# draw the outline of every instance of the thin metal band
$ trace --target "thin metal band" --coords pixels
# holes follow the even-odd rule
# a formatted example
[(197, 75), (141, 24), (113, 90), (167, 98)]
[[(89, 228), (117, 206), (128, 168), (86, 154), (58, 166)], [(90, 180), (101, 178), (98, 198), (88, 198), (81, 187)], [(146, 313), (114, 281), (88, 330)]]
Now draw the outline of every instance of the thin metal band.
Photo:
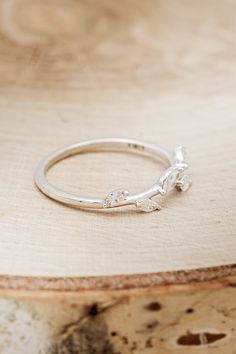
[[(40, 191), (51, 198), (65, 204), (78, 207), (102, 209), (134, 204), (140, 209), (144, 211), (152, 211), (161, 208), (156, 202), (150, 199), (154, 196), (160, 194), (165, 194), (175, 187), (179, 189), (184, 189), (181, 182), (183, 172), (187, 167), (185, 160), (185, 149), (181, 147), (176, 148), (173, 156), (167, 151), (159, 146), (154, 145), (134, 139), (114, 138), (102, 138), (82, 142), (63, 147), (53, 152), (41, 161), (37, 167), (35, 174), (35, 182)], [(113, 191), (104, 198), (92, 198), (84, 197), (63, 191), (51, 184), (47, 179), (47, 172), (51, 167), (60, 161), (71, 156), (84, 152), (101, 151), (115, 151), (132, 151), (138, 153), (146, 154), (154, 157), (163, 162), (169, 167), (161, 176), (159, 180), (149, 188), (142, 192), (135, 194), (129, 194), (129, 192), (121, 189)]]

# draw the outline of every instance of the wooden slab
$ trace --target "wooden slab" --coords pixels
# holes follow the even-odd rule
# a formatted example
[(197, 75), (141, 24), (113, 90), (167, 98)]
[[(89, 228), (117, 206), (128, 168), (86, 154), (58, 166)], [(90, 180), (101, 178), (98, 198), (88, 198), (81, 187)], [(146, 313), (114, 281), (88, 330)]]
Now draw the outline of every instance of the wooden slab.
[[(1, 108), (0, 129), (1, 148), (0, 173), (0, 273), (16, 275), (53, 275), (73, 276), (142, 273), (223, 265), (235, 262), (235, 163), (234, 159), (235, 141), (236, 86), (234, 58), (235, 54), (234, 37), (235, 26), (234, 15), (235, 5), (227, 0), (224, 7), (220, 1), (203, 3), (179, 1), (173, 6), (172, 1), (139, 1), (135, 6), (129, 1), (117, 5), (103, 1), (90, 12), (90, 7), (74, 1), (69, 6), (62, 1), (55, 11), (55, 2), (50, 5), (36, 1), (30, 5), (22, 0), (20, 13), (18, 1), (2, 2), (0, 16), (0, 73)], [(190, 192), (183, 195), (176, 194), (166, 200), (161, 213), (141, 214), (130, 209), (104, 213), (70, 209), (45, 198), (36, 189), (33, 183), (34, 170), (39, 160), (50, 151), (64, 144), (102, 136), (132, 137), (160, 144), (170, 149), (181, 143), (187, 146), (194, 184)], [(113, 188), (124, 186), (136, 192), (156, 180), (162, 168), (150, 160), (130, 155), (97, 153), (69, 159), (56, 167), (49, 177), (64, 189), (102, 197)], [(59, 29), (60, 20), (65, 30)]]
[[(0, 2), (0, 320), (0, 354), (119, 354), (186, 354), (210, 353), (217, 354), (235, 354), (235, 286), (236, 282), (235, 259), (236, 250), (235, 231), (235, 164), (236, 66), (236, 24), (235, 19), (236, 3), (230, 0), (141, 0), (99, 1), (59, 0), (9, 0)], [(72, 209), (52, 201), (39, 193), (33, 182), (33, 174), (38, 161), (53, 149), (65, 144), (102, 136), (139, 138), (172, 149), (179, 144), (187, 145), (194, 182), (192, 189), (186, 194), (175, 193), (163, 202), (163, 210), (158, 213), (142, 214), (130, 208), (103, 213)], [(113, 188), (124, 187), (134, 192), (147, 186), (157, 179), (162, 168), (152, 160), (132, 155), (113, 152), (86, 154), (66, 160), (51, 171), (49, 178), (65, 190), (103, 197)]]

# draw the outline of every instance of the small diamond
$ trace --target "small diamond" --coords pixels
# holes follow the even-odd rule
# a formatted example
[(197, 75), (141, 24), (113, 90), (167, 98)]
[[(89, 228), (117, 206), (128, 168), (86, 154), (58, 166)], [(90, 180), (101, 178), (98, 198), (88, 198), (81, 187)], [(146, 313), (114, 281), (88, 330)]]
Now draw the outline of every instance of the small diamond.
[(121, 189), (117, 189), (109, 193), (105, 199), (103, 204), (104, 208), (114, 207), (119, 205), (120, 202), (124, 201), (129, 194), (130, 193), (126, 190)]
[(192, 184), (192, 180), (189, 175), (185, 175), (183, 176), (178, 180), (176, 184), (176, 188), (181, 191), (185, 192), (190, 188)]
[(156, 202), (150, 199), (145, 199), (143, 200), (137, 201), (136, 204), (137, 208), (142, 211), (146, 212), (150, 212), (156, 210), (160, 210), (161, 208), (161, 206)]

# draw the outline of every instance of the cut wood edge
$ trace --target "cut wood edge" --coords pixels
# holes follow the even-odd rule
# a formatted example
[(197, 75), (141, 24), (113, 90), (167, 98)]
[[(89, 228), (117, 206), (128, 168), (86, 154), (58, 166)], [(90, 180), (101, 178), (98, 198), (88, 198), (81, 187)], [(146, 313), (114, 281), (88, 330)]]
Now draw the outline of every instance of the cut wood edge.
[(9, 294), (12, 292), (29, 292), (48, 293), (52, 292), (55, 296), (55, 293), (94, 291), (116, 291), (121, 290), (126, 291), (138, 289), (164, 288), (169, 291), (171, 287), (182, 286), (194, 286), (204, 287), (204, 284), (208, 286), (212, 285), (223, 286), (236, 286), (236, 264), (227, 265), (203, 268), (153, 273), (124, 275), (106, 276), (70, 277), (60, 277), (34, 276), (36, 277), (25, 276), (0, 275), (0, 294)]

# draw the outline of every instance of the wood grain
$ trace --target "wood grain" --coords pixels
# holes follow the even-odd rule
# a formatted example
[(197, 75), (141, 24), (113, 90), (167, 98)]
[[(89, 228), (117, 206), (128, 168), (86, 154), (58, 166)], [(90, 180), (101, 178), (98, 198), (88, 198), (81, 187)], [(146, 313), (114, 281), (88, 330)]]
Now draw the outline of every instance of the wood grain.
[[(235, 25), (234, 16), (235, 4), (231, 1), (213, 1), (200, 2), (192, 1), (149, 1), (115, 3), (106, 1), (97, 3), (94, 8), (79, 1), (66, 2), (22, 1), (1, 2), (0, 80), (1, 102), (0, 135), (1, 142), (0, 179), (0, 273), (16, 275), (106, 275), (154, 272), (221, 265), (235, 263), (235, 162), (233, 158), (235, 149), (236, 78), (234, 61), (235, 51)], [(170, 149), (180, 143), (188, 147), (190, 164), (194, 179), (193, 189), (184, 195), (174, 195), (165, 202), (161, 213), (141, 214), (130, 209), (110, 213), (92, 212), (71, 209), (51, 201), (40, 194), (33, 185), (33, 173), (38, 160), (57, 146), (99, 136), (124, 136), (137, 138), (160, 144)], [(134, 192), (155, 181), (161, 169), (152, 160), (121, 154), (102, 154), (96, 153), (70, 159), (55, 167), (49, 177), (64, 189), (102, 196), (114, 188), (125, 186)]]
[[(231, 0), (122, 0), (118, 1), (46, 0), (1, 0), (0, 6), (0, 354), (157, 354), (196, 354), (200, 353), (235, 354), (235, 329), (236, 249), (235, 190), (236, 66), (236, 24), (235, 19), (236, 3)], [(163, 202), (161, 213), (142, 214), (130, 208), (103, 213), (68, 208), (45, 197), (34, 187), (33, 176), (36, 165), (43, 156), (61, 145), (102, 136), (139, 138), (171, 149), (180, 144), (186, 145), (194, 183), (191, 191), (182, 195), (175, 193)], [(64, 161), (50, 172), (49, 178), (65, 190), (103, 197), (113, 188), (124, 187), (135, 193), (157, 179), (162, 168), (151, 159), (115, 152), (84, 154)]]
[(193, 282), (189, 278), (187, 284), (168, 285), (164, 284), (154, 287), (113, 290), (109, 288), (78, 291), (61, 291), (50, 289), (46, 291), (28, 291), (0, 290), (1, 330), (1, 340), (0, 349), (2, 354), (8, 354), (16, 352), (20, 354), (69, 354), (80, 353), (87, 354), (120, 353), (155, 354), (157, 350), (162, 354), (185, 354), (194, 353), (234, 354), (235, 334), (235, 290), (236, 276), (226, 277), (227, 270), (222, 270), (217, 274), (222, 279), (203, 280), (207, 272), (202, 272), (202, 281)]

